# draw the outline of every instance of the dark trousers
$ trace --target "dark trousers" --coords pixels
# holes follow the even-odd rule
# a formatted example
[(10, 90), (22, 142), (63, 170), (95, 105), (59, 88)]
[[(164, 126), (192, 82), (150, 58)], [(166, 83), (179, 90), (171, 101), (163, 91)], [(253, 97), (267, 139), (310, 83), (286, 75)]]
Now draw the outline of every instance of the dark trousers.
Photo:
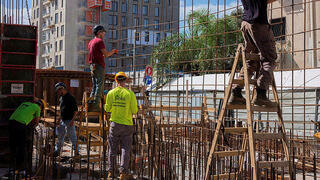
[(11, 155), (11, 166), (13, 169), (22, 170), (31, 170), (32, 166), (32, 143), (33, 129), (31, 126), (27, 126), (14, 120), (9, 120), (9, 143)]
[[(261, 89), (265, 89), (267, 90), (272, 82), (273, 71), (275, 67), (275, 62), (277, 58), (274, 36), (271, 28), (269, 24), (258, 24), (260, 23), (251, 24), (243, 20), (242, 24), (241, 29), (245, 44), (245, 53), (255, 53), (260, 55), (260, 61), (251, 60), (247, 60), (246, 62), (248, 70), (249, 78), (253, 77), (254, 72), (258, 71), (257, 80), (257, 87)], [(243, 69), (242, 67), (240, 74), (240, 79), (244, 79)], [(244, 88), (237, 84), (235, 87)]]
[(129, 173), (130, 155), (133, 140), (134, 126), (124, 125), (113, 122), (111, 122), (110, 127), (108, 140), (109, 142), (109, 149), (108, 160), (109, 166), (108, 171), (113, 171), (115, 167), (116, 161), (116, 157), (118, 153), (119, 143), (121, 147), (121, 153), (120, 172), (123, 173)]

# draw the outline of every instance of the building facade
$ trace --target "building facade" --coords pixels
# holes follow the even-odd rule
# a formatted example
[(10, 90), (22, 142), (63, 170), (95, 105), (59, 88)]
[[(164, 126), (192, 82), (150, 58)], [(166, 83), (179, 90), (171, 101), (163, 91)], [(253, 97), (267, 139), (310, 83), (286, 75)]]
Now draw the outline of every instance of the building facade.
[(93, 37), (92, 32), (92, 28), (97, 24), (103, 25), (106, 29), (105, 43), (107, 50), (118, 49), (119, 53), (111, 58), (106, 59), (106, 72), (141, 70), (148, 64), (152, 51), (152, 47), (158, 44), (160, 40), (171, 34), (179, 31), (179, 0), (123, 0), (111, 1), (111, 9), (102, 13), (102, 6), (98, 6), (94, 8), (88, 8), (88, 0), (32, 0), (32, 23), (38, 27), (38, 39), (39, 37), (37, 60), (37, 68), (44, 69), (53, 67), (57, 69), (89, 71), (87, 60), (88, 54), (87, 46), (89, 42)]

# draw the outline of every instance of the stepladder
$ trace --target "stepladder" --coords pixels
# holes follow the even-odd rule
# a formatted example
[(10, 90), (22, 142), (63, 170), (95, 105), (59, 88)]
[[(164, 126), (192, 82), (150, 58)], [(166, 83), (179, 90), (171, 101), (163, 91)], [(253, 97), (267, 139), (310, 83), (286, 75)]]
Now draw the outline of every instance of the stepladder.
[(103, 153), (104, 148), (103, 147), (107, 145), (107, 141), (102, 137), (107, 137), (108, 128), (109, 126), (105, 119), (105, 114), (102, 107), (103, 102), (100, 102), (101, 112), (90, 112), (87, 103), (89, 99), (87, 90), (83, 94), (83, 98), (82, 105), (80, 111), (80, 121), (76, 123), (77, 129), (77, 145), (80, 146), (85, 147), (86, 152), (79, 156), (79, 159), (85, 160), (89, 163), (100, 163), (105, 161)]
[[(292, 165), (290, 159), (288, 144), (279, 100), (275, 82), (272, 74), (272, 82), (269, 88), (270, 92), (273, 96), (273, 106), (258, 106), (253, 104), (252, 98), (256, 93), (256, 86), (257, 80), (250, 77), (248, 71), (246, 60), (259, 61), (260, 59), (259, 54), (254, 54), (246, 53), (243, 44), (239, 44), (235, 57), (229, 79), (228, 85), (224, 95), (223, 103), (215, 125), (215, 129), (213, 138), (207, 161), (206, 170), (203, 179), (207, 180), (212, 179), (254, 179), (252, 180), (269, 179), (292, 179)], [(238, 84), (244, 86), (245, 96), (245, 104), (229, 104), (228, 102), (232, 91), (232, 87)], [(263, 129), (259, 128), (259, 123), (263, 122), (263, 118), (271, 116), (276, 118), (272, 122), (273, 128)], [(228, 110), (240, 112), (247, 117), (235, 118), (231, 118), (237, 123), (230, 123), (226, 122), (231, 119), (225, 115)], [(242, 61), (244, 78), (235, 78), (236, 74), (237, 66)]]

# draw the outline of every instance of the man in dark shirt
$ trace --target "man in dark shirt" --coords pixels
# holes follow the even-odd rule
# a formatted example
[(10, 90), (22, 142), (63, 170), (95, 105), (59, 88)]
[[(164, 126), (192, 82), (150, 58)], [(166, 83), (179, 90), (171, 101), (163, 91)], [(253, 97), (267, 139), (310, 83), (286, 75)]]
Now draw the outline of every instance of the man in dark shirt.
[(89, 58), (90, 67), (92, 78), (92, 89), (90, 97), (93, 97), (93, 100), (90, 100), (88, 103), (96, 106), (98, 104), (99, 100), (102, 95), (104, 84), (105, 78), (104, 74), (105, 70), (105, 64), (104, 57), (109, 57), (113, 55), (113, 54), (117, 52), (115, 49), (110, 52), (107, 52), (103, 39), (105, 35), (106, 32), (103, 26), (99, 25), (98, 25), (93, 28), (93, 32), (95, 36), (95, 38), (90, 41), (88, 45), (89, 55), (88, 54)]
[(60, 100), (60, 117), (57, 122), (57, 130), (58, 140), (56, 145), (55, 156), (58, 156), (60, 153), (62, 145), (63, 147), (64, 138), (66, 130), (72, 142), (73, 150), (75, 150), (75, 154), (78, 155), (79, 152), (78, 147), (76, 150), (77, 144), (77, 139), (75, 131), (74, 121), (76, 117), (78, 109), (77, 106), (75, 98), (67, 91), (66, 86), (63, 82), (60, 82), (55, 85), (55, 88), (57, 93), (60, 97), (59, 102)]
[[(275, 67), (275, 61), (277, 58), (274, 36), (271, 28), (268, 22), (267, 11), (267, 4), (276, 1), (274, 0), (242, 0), (242, 2), (244, 9), (243, 21), (241, 27), (241, 29), (245, 44), (245, 52), (247, 57), (250, 54), (258, 54), (260, 57), (260, 61), (252, 60), (247, 60), (246, 62), (248, 69), (249, 79), (253, 76), (254, 72), (258, 71), (257, 78), (257, 86), (256, 88), (257, 92), (253, 100), (253, 104), (260, 106), (274, 106), (274, 103), (269, 100), (266, 95), (268, 89), (270, 84), (272, 83), (273, 71)], [(235, 85), (232, 91), (232, 95), (230, 99), (229, 104), (245, 104), (246, 100), (241, 93), (243, 86), (239, 85)], [(244, 79), (243, 68), (240, 73), (240, 79)]]

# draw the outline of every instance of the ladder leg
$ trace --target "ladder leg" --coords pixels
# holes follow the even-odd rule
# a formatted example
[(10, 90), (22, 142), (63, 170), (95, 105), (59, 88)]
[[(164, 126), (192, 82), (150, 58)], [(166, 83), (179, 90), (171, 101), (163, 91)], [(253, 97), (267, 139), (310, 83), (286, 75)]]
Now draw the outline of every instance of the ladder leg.
[(272, 89), (274, 97), (278, 107), (278, 111), (277, 113), (278, 117), (281, 127), (282, 139), (282, 143), (284, 151), (286, 157), (289, 162), (289, 174), (291, 180), (292, 178), (292, 165), (290, 161), (291, 160), (288, 145), (288, 141), (286, 135), (285, 128), (283, 120), (282, 113), (280, 106), (280, 102), (278, 97), (278, 93), (277, 93), (275, 81), (273, 75), (272, 80)]
[(217, 142), (219, 134), (221, 127), (221, 125), (224, 120), (224, 116), (227, 104), (231, 93), (232, 85), (235, 74), (237, 64), (239, 60), (240, 54), (241, 45), (239, 45), (237, 51), (230, 76), (228, 87), (226, 91), (226, 92), (224, 100), (220, 114), (218, 120), (217, 125), (212, 143), (210, 150), (209, 157), (208, 155), (208, 160), (206, 168), (206, 173), (204, 177), (205, 179), (206, 180), (210, 179), (209, 174), (210, 166), (212, 161), (213, 155)]
[(255, 145), (253, 137), (253, 124), (252, 117), (253, 119), (251, 107), (250, 92), (249, 80), (248, 71), (246, 63), (245, 54), (243, 46), (242, 47), (242, 57), (244, 72), (245, 91), (246, 95), (246, 105), (248, 120), (247, 124), (248, 128), (249, 147), (249, 150), (251, 165), (253, 172), (253, 179), (256, 180), (258, 179), (257, 174), (257, 169), (255, 155)]

